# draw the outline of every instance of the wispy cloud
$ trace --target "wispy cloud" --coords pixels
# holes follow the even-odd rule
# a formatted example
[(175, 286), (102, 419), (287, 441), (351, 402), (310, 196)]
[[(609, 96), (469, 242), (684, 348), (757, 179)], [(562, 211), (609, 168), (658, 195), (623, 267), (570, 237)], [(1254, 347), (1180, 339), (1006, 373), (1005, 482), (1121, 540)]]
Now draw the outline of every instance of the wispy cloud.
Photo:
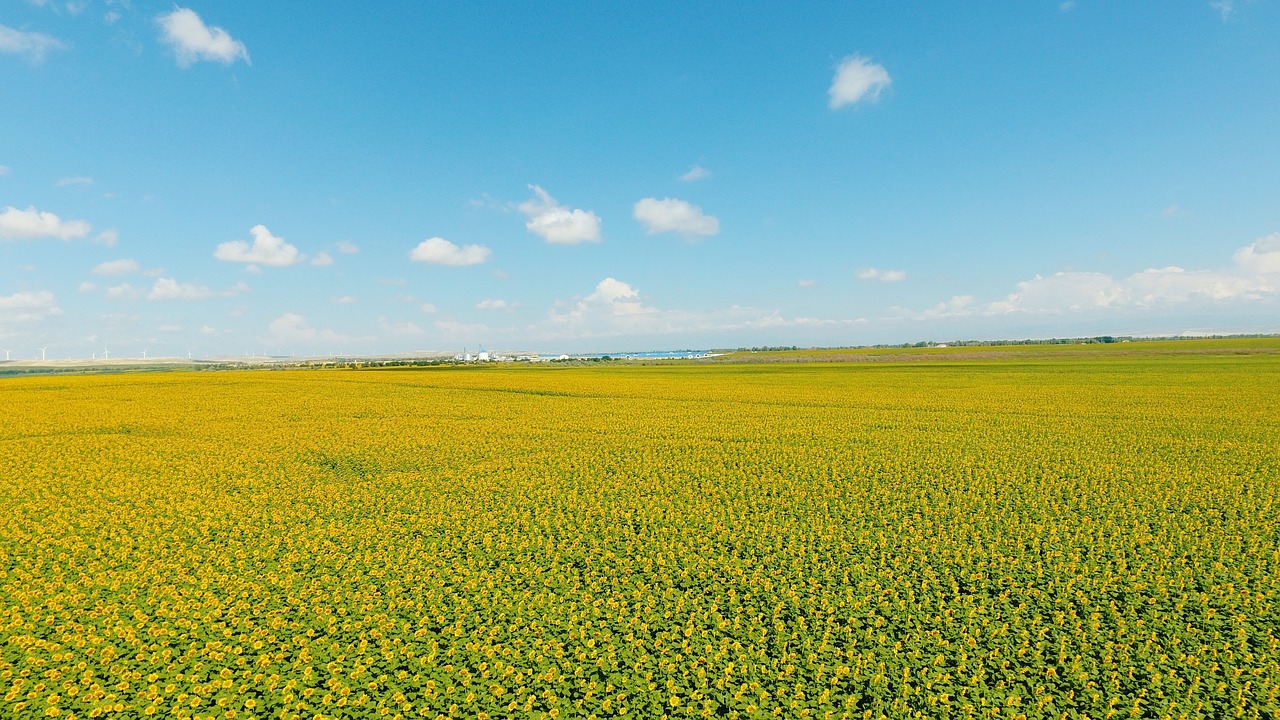
[(548, 193), (536, 184), (528, 186), (534, 193), (534, 197), (520, 204), (517, 208), (529, 218), (526, 227), (529, 231), (541, 237), (547, 242), (557, 244), (575, 244), (585, 242), (598, 242), (601, 237), (601, 219), (593, 212), (581, 209), (573, 209), (560, 204)]
[(904, 280), (908, 277), (905, 271), (897, 270), (883, 270), (875, 268), (865, 268), (857, 271), (856, 276), (859, 280), (885, 282), (899, 282)]
[(864, 101), (873, 102), (878, 100), (880, 93), (891, 85), (891, 78), (885, 68), (860, 55), (853, 55), (845, 58), (837, 65), (836, 72), (828, 91), (830, 108), (834, 109)]
[(699, 165), (695, 164), (687, 171), (679, 176), (678, 179), (683, 182), (690, 183), (710, 177), (712, 173)]
[(95, 274), (108, 276), (115, 275), (123, 275), (136, 273), (140, 271), (140, 266), (138, 262), (132, 259), (120, 259), (116, 260), (101, 262), (90, 271)]
[(0, 53), (10, 54), (22, 56), (35, 65), (42, 63), (49, 52), (66, 49), (68, 45), (60, 40), (44, 33), (23, 31), (0, 25)]
[(59, 179), (56, 183), (56, 187), (66, 187), (76, 185), (89, 185), (94, 183), (94, 179), (92, 177), (82, 176), (77, 176), (73, 177), (66, 177)]
[(156, 20), (162, 30), (161, 39), (173, 49), (177, 63), (184, 69), (201, 60), (230, 64), (238, 60), (250, 63), (248, 51), (243, 43), (233, 38), (222, 28), (207, 26), (197, 13), (190, 9), (177, 7), (172, 12), (158, 16)]
[(347, 341), (347, 337), (330, 329), (322, 329), (311, 326), (301, 314), (287, 312), (268, 323), (268, 333), (271, 340), (282, 343), (312, 343), (316, 342), (331, 343), (339, 343)]
[(0, 328), (10, 325), (42, 322), (53, 316), (61, 315), (62, 311), (56, 304), (54, 295), (47, 291), (37, 291), (35, 292), (20, 292), (6, 296), (0, 296)]

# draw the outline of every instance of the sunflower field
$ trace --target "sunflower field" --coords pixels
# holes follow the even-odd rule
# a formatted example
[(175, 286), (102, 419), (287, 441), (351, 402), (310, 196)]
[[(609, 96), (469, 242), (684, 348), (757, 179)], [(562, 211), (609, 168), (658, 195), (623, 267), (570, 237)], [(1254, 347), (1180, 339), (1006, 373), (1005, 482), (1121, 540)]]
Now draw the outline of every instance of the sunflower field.
[(848, 363), (258, 371), (10, 378), (0, 387), (0, 717), (355, 718), (1114, 718), (1274, 718), (1280, 715), (1280, 363), (1278, 354), (1207, 352)]

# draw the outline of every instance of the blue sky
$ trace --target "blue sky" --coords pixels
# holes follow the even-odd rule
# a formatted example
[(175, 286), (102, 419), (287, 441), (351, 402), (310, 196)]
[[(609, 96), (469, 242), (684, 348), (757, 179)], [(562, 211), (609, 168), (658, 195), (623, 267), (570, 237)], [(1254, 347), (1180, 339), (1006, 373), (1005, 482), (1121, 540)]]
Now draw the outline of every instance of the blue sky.
[(832, 346), (951, 339), (1280, 331), (1280, 4), (1274, 0), (1163, 3), (1023, 2), (939, 9), (932, 3), (207, 3), (188, 6), (137, 0), (3, 0), (0, 23), (0, 346), (19, 358), (91, 356), (359, 353), (477, 348), (574, 352), (771, 345)]

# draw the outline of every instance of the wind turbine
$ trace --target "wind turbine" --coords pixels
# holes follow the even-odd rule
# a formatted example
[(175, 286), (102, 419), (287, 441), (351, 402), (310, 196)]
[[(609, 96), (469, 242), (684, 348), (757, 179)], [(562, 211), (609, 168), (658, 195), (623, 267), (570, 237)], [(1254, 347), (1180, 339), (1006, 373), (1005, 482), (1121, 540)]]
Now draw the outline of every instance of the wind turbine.
[(43, 361), (46, 360), (46, 353), (47, 347), (48, 346), (39, 348), (42, 354), (41, 360)]
[(5, 360), (8, 361), (10, 360), (10, 350), (4, 350), (6, 356)]
[(147, 359), (147, 351), (145, 348), (142, 352), (142, 358), (143, 360)]
[(109, 360), (109, 350), (104, 348), (104, 359)]

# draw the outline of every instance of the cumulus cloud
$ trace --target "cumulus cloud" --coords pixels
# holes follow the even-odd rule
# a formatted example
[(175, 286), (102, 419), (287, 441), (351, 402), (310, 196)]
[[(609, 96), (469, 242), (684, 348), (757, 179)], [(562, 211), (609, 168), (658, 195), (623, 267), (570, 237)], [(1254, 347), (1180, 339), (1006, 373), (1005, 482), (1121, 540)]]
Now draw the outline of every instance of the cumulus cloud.
[(98, 234), (93, 241), (96, 243), (101, 244), (107, 247), (115, 247), (118, 241), (118, 232), (113, 229), (107, 229)]
[(859, 280), (869, 281), (890, 282), (899, 282), (905, 280), (907, 276), (906, 271), (896, 270), (883, 270), (875, 268), (865, 268), (857, 271), (856, 276)]
[(281, 237), (273, 236), (264, 225), (259, 224), (250, 229), (253, 239), (252, 244), (241, 240), (225, 242), (218, 245), (214, 253), (215, 258), (223, 261), (248, 263), (256, 265), (287, 266), (300, 262), (306, 258), (296, 247), (284, 241)]
[(207, 287), (188, 283), (181, 283), (171, 278), (158, 278), (147, 296), (147, 300), (196, 300), (211, 297), (214, 292)]
[(719, 220), (713, 216), (704, 214), (701, 208), (679, 199), (667, 198), (660, 200), (651, 197), (642, 199), (635, 204), (633, 211), (634, 218), (645, 225), (647, 234), (651, 235), (667, 232), (674, 232), (688, 237), (697, 236), (705, 237), (719, 234)]
[(1254, 242), (1236, 251), (1233, 256), (1233, 260), (1242, 271), (1257, 274), (1273, 274), (1280, 273), (1280, 231), (1258, 239)]
[(108, 276), (115, 275), (125, 275), (140, 272), (140, 265), (134, 260), (130, 259), (120, 259), (116, 260), (101, 262), (90, 271), (95, 274)]
[(0, 53), (23, 56), (29, 61), (35, 64), (42, 63), (49, 52), (68, 48), (67, 44), (60, 40), (44, 33), (23, 31), (0, 25)]
[(358, 246), (352, 242), (343, 240), (335, 243), (335, 247), (340, 254), (355, 254), (359, 252)]
[(711, 173), (700, 165), (695, 164), (687, 171), (678, 177), (679, 180), (686, 183), (693, 182), (710, 177)]
[(38, 291), (34, 292), (20, 292), (6, 296), (0, 296), (0, 326), (42, 322), (53, 316), (61, 315), (62, 311), (56, 304), (54, 295), (47, 291)]
[(351, 295), (343, 295), (331, 298), (331, 302), (334, 304), (343, 305), (357, 304), (357, 299)]
[(162, 30), (161, 39), (173, 49), (178, 65), (184, 69), (201, 60), (216, 62), (228, 65), (238, 60), (250, 63), (248, 51), (243, 43), (234, 39), (223, 28), (207, 26), (197, 13), (187, 8), (176, 7), (172, 12), (158, 16), (156, 20)]
[(438, 312), (438, 308), (434, 304), (428, 303), (424, 303), (419, 306), (420, 311), (425, 314), (434, 314)]
[(454, 266), (464, 266), (484, 263), (491, 254), (491, 249), (475, 244), (469, 244), (461, 247), (449, 241), (439, 237), (432, 237), (423, 241), (410, 252), (411, 261)]
[(33, 206), (23, 210), (8, 206), (0, 214), (0, 239), (24, 239), (55, 238), (63, 240), (69, 240), (86, 236), (91, 230), (90, 224), (82, 220), (63, 220), (54, 213), (37, 211)]
[(511, 310), (517, 306), (513, 303), (509, 303), (502, 299), (485, 299), (476, 304), (476, 308), (483, 310)]
[(924, 318), (1021, 314), (1055, 314), (1152, 309), (1196, 303), (1273, 301), (1280, 292), (1280, 233), (1273, 233), (1239, 249), (1233, 254), (1234, 268), (1223, 270), (1189, 270), (1175, 266), (1146, 269), (1120, 279), (1098, 272), (1060, 272), (1019, 282), (1005, 298), (984, 304), (974, 302), (971, 296), (961, 296), (917, 314)]
[(89, 292), (94, 291), (98, 289), (98, 285), (91, 281), (82, 281), (78, 287), (78, 292)]
[(334, 258), (327, 252), (322, 251), (310, 262), (314, 266), (329, 266), (334, 264)]
[(882, 90), (891, 86), (891, 78), (885, 68), (860, 55), (853, 55), (843, 59), (837, 66), (835, 75), (829, 90), (829, 108), (834, 109), (864, 101), (876, 102)]
[(596, 242), (600, 240), (602, 220), (593, 212), (580, 209), (572, 209), (560, 204), (542, 188), (536, 185), (528, 186), (534, 193), (534, 197), (520, 204), (517, 208), (529, 218), (526, 227), (529, 231), (541, 237), (547, 242), (557, 244), (575, 244), (583, 242)]

